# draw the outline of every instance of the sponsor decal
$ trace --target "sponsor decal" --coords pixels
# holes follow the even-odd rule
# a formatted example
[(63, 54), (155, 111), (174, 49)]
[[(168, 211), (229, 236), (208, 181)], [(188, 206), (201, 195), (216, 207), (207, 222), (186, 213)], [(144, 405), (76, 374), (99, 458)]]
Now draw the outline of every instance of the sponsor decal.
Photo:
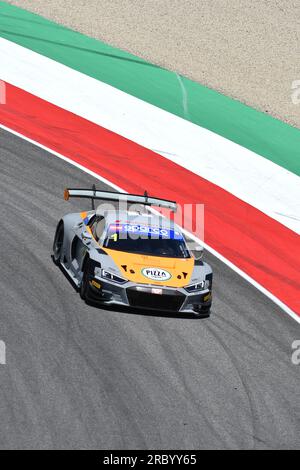
[(152, 288), (151, 291), (152, 294), (161, 295), (162, 295), (163, 291), (162, 289), (158, 288)]
[(143, 268), (141, 272), (142, 272), (143, 276), (144, 276), (149, 279), (155, 281), (166, 281), (170, 279), (172, 277), (170, 273), (167, 271), (163, 269), (159, 268), (153, 268), (149, 267), (151, 268)]
[(109, 234), (116, 232), (127, 234), (132, 234), (149, 237), (158, 238), (164, 238), (169, 239), (182, 240), (183, 236), (178, 230), (174, 230), (166, 228), (157, 227), (138, 224), (132, 224), (126, 223), (124, 224), (110, 224), (109, 229)]

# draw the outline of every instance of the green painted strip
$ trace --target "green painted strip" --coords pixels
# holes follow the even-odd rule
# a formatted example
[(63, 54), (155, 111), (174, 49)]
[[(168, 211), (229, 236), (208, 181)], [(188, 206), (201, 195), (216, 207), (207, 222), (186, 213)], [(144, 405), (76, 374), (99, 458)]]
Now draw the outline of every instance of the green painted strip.
[(152, 104), (210, 130), (245, 147), (300, 176), (300, 130), (253, 109), (190, 80), (151, 64), (135, 56), (73, 31), (24, 10), (0, 1), (0, 36), (57, 61)]

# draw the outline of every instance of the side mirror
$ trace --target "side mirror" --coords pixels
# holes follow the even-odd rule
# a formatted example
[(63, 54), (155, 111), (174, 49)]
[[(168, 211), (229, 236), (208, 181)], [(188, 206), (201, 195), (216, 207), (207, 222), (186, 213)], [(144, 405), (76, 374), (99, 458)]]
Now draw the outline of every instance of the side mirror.
[(199, 245), (198, 245), (194, 247), (192, 251), (193, 257), (194, 255), (195, 260), (199, 260), (202, 259), (203, 255), (203, 247)]
[(86, 243), (90, 243), (92, 239), (92, 235), (87, 231), (84, 231), (81, 236), (83, 241)]

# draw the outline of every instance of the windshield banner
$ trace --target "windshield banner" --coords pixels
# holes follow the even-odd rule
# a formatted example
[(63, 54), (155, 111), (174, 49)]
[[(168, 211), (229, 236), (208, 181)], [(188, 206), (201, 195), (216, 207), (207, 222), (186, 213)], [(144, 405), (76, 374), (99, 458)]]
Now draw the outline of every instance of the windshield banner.
[(153, 238), (158, 238), (169, 239), (182, 240), (183, 238), (182, 234), (177, 230), (159, 227), (151, 226), (136, 224), (128, 224), (130, 223), (123, 224), (110, 224), (109, 229), (109, 237), (117, 233), (124, 236), (121, 238), (126, 238), (128, 235), (131, 236), (133, 235), (136, 239), (138, 237)]

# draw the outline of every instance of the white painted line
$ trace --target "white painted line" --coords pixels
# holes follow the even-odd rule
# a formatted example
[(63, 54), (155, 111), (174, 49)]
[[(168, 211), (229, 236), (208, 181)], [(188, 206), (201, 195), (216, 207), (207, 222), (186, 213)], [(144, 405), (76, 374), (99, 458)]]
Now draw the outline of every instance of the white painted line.
[[(118, 134), (153, 151), (222, 188), (271, 217), (300, 235), (300, 178), (295, 174), (243, 147), (201, 127), (99, 81), (57, 62), (0, 37), (0, 78), (32, 94)], [(182, 88), (184, 106), (187, 106), (188, 98)]]
[[(277, 305), (286, 313), (300, 325), (300, 317), (279, 299), (244, 272), (211, 247), (187, 231), (183, 230), (185, 234), (207, 249), (212, 254), (221, 261), (238, 274), (256, 288)], [(116, 190), (121, 192), (126, 193), (123, 189), (104, 178), (94, 172), (75, 162), (71, 159), (29, 138), (1, 124), (0, 123), (0, 128), (17, 136), (42, 149), (67, 162), (83, 171)]]

